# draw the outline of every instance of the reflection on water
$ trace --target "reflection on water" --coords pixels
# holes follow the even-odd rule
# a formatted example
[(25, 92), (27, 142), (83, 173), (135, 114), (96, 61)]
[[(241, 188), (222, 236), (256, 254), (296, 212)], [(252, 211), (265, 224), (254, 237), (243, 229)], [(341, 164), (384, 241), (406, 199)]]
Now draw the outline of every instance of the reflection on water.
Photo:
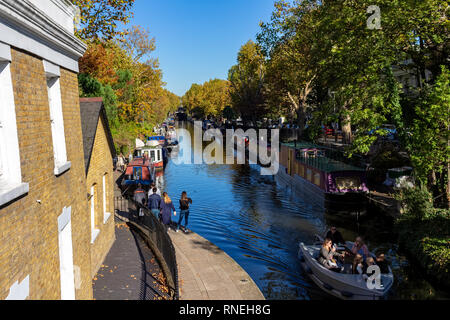
[[(299, 242), (309, 243), (313, 241), (315, 234), (323, 234), (331, 224), (337, 225), (341, 230), (345, 238), (351, 240), (359, 233), (366, 237), (370, 250), (381, 246), (393, 260), (393, 266), (396, 271), (396, 284), (392, 298), (400, 298), (405, 299), (430, 297), (430, 292), (438, 297), (445, 297), (442, 293), (437, 293), (426, 281), (420, 280), (420, 275), (411, 271), (404, 259), (398, 257), (395, 246), (388, 244), (395, 241), (391, 236), (389, 223), (380, 218), (359, 225), (356, 220), (350, 222), (325, 214), (323, 208), (291, 194), (277, 184), (273, 177), (260, 175), (258, 166), (238, 165), (179, 165), (169, 162), (165, 171), (163, 187), (177, 204), (182, 191), (186, 191), (193, 200), (189, 224), (190, 229), (217, 245), (240, 264), (254, 280), (267, 299), (322, 299), (331, 297), (316, 287), (302, 271), (297, 256)], [(187, 128), (192, 131), (192, 127), (187, 123)]]

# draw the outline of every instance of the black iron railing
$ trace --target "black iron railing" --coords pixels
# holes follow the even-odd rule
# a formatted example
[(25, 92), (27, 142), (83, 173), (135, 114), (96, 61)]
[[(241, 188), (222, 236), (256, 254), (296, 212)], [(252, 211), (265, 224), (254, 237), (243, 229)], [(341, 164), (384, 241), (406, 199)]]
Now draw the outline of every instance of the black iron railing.
[[(160, 264), (167, 281), (171, 297), (175, 300), (179, 300), (178, 273), (175, 250), (172, 242), (165, 228), (155, 215), (145, 206), (136, 202), (136, 201), (122, 197), (115, 197), (115, 207), (118, 214), (126, 217), (129, 221), (135, 225), (143, 236), (147, 243), (154, 253)], [(143, 216), (139, 218), (139, 211), (142, 210)]]

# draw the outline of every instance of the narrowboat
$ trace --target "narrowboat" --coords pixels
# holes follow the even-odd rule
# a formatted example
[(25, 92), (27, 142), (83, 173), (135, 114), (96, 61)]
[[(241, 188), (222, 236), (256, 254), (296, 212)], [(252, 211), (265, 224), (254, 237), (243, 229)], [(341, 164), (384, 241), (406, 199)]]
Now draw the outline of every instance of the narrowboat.
[(142, 158), (136, 157), (127, 167), (122, 180), (121, 185), (122, 193), (132, 194), (139, 184), (147, 191), (150, 189), (151, 185), (154, 181), (155, 173), (154, 168), (151, 162), (148, 158), (140, 157)]
[(280, 150), (280, 164), (277, 176), (281, 181), (290, 185), (293, 190), (322, 205), (327, 209), (329, 213), (338, 212), (348, 212), (353, 214), (362, 215), (366, 212), (366, 195), (369, 191), (367, 184), (366, 170), (357, 166), (348, 164), (336, 159), (336, 151), (321, 146), (305, 143), (282, 143)]
[(165, 149), (158, 140), (150, 140), (142, 147), (140, 147), (135, 150), (135, 157), (141, 157), (149, 160), (152, 166), (157, 170), (162, 170), (164, 167), (166, 154)]

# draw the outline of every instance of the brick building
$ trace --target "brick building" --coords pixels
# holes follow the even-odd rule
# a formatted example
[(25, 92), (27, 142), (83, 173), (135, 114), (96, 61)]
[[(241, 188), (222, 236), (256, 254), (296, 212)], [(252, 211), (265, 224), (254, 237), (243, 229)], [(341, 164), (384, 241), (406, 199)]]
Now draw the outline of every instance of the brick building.
[(101, 98), (80, 98), (81, 117), (84, 151), (84, 160), (86, 169), (87, 185), (87, 192), (90, 196), (88, 201), (89, 205), (91, 224), (91, 270), (92, 278), (96, 274), (115, 240), (114, 218), (112, 216), (114, 212), (114, 196), (113, 159), (115, 156), (115, 149), (113, 139), (111, 134), (105, 109)]
[(84, 156), (77, 75), (78, 71), (78, 60), (86, 50), (86, 46), (74, 36), (74, 17), (76, 10), (68, 0), (0, 0), (0, 299), (92, 299), (92, 273), (98, 261), (91, 263), (92, 235), (90, 231), (91, 219), (86, 190), (87, 183)]

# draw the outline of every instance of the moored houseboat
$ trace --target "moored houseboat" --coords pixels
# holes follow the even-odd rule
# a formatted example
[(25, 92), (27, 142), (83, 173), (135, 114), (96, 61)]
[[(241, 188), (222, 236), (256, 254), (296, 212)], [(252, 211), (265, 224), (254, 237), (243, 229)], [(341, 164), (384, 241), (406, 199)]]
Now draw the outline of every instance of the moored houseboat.
[(279, 169), (277, 176), (281, 181), (291, 186), (294, 191), (298, 192), (317, 203), (322, 205), (330, 211), (346, 212), (364, 214), (366, 210), (366, 194), (369, 190), (367, 186), (367, 181), (365, 169), (332, 158), (332, 150), (317, 145), (306, 143), (286, 144), (281, 144), (280, 152)]
[(134, 155), (136, 157), (141, 157), (149, 160), (151, 164), (155, 170), (163, 170), (164, 166), (166, 154), (165, 149), (157, 140), (149, 140), (145, 145), (140, 147), (136, 148)]
[(122, 193), (127, 194), (132, 194), (139, 184), (147, 191), (150, 189), (151, 185), (154, 181), (155, 173), (154, 167), (149, 159), (144, 157), (136, 157), (127, 167), (122, 180), (121, 185)]

